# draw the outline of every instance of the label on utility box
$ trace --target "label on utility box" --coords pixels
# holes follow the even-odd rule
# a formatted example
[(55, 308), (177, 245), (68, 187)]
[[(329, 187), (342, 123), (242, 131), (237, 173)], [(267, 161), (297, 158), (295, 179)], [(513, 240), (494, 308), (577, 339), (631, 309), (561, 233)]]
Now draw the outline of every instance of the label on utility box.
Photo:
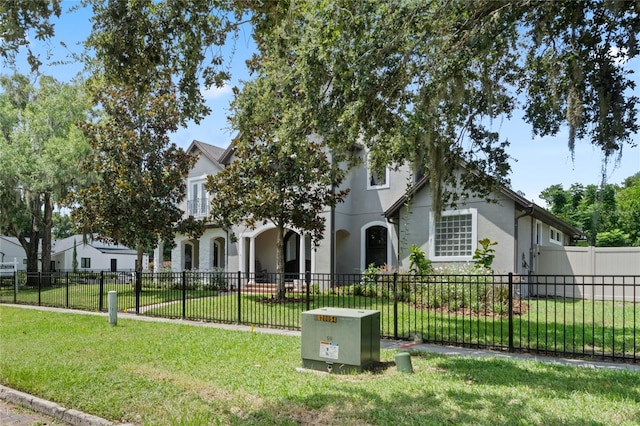
[(338, 343), (331, 342), (325, 341), (320, 341), (320, 346), (319, 357), (336, 360), (339, 358), (339, 347)]

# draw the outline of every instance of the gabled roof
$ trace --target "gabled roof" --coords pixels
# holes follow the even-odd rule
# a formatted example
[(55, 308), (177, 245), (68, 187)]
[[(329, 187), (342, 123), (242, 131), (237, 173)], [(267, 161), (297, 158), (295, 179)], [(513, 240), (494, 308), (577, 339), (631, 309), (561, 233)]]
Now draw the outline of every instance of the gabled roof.
[(224, 167), (220, 159), (225, 153), (227, 149), (223, 148), (200, 141), (194, 139), (191, 145), (187, 149), (187, 153), (192, 153), (197, 149), (207, 158), (215, 164), (222, 168)]
[[(116, 245), (97, 240), (93, 236), (89, 235), (86, 240), (86, 244), (102, 253), (136, 255), (137, 251), (120, 244)], [(82, 235), (75, 235), (64, 239), (52, 241), (52, 255), (60, 253), (73, 248), (75, 242), (79, 246), (85, 245), (85, 243)]]
[[(538, 205), (526, 199), (517, 193), (503, 185), (498, 185), (499, 192), (515, 202), (517, 209), (528, 211), (534, 217), (554, 226), (564, 233), (576, 238), (582, 237), (582, 231), (562, 220)], [(402, 207), (407, 204), (409, 198), (427, 186), (429, 176), (425, 175), (415, 183), (412, 187), (408, 189), (406, 193), (390, 206), (384, 213), (385, 218), (397, 217)]]

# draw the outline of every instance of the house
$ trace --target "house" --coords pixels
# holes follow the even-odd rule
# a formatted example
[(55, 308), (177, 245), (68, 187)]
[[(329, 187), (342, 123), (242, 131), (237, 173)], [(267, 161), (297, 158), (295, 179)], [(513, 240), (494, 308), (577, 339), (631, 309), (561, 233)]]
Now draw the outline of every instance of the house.
[[(89, 238), (84, 242), (83, 235), (75, 235), (64, 239), (52, 241), (51, 250), (51, 271), (73, 270), (73, 249), (76, 245), (76, 257), (78, 264), (78, 270), (108, 270), (112, 271), (121, 270), (135, 270), (137, 259), (137, 252), (124, 246), (110, 244)], [(18, 262), (18, 270), (26, 270), (26, 253), (15, 237), (0, 236), (0, 262)], [(143, 269), (147, 269), (149, 260), (147, 253), (143, 257)]]
[[(137, 255), (137, 251), (122, 245), (116, 245), (93, 239), (89, 236), (85, 242), (82, 235), (76, 235), (60, 240), (53, 240), (52, 245), (51, 262), (52, 270), (73, 270), (73, 253), (75, 245), (76, 253), (77, 267), (79, 271), (87, 270), (107, 270), (111, 271), (132, 270), (136, 270)], [(144, 253), (142, 269), (148, 269), (148, 255)]]
[(3, 236), (0, 235), (0, 263), (5, 263), (16, 262), (18, 270), (26, 270), (27, 257), (24, 250), (17, 238), (13, 237)]
[[(571, 245), (581, 232), (509, 189), (502, 187), (494, 195), (494, 202), (490, 203), (483, 199), (468, 199), (456, 208), (443, 211), (438, 221), (432, 213), (430, 192), (425, 178), (414, 181), (410, 167), (389, 168), (378, 174), (369, 169), (365, 150), (359, 150), (363, 166), (350, 170), (342, 185), (351, 191), (342, 204), (324, 212), (326, 227), (324, 238), (317, 247), (312, 247), (309, 237), (292, 228), (285, 234), (285, 272), (294, 276), (300, 272), (349, 274), (364, 271), (369, 264), (385, 265), (394, 270), (405, 271), (409, 270), (408, 249), (413, 243), (420, 246), (435, 265), (471, 261), (480, 239), (487, 238), (495, 242), (496, 257), (492, 266), (497, 273), (522, 273), (535, 272), (537, 247), (548, 245)], [(228, 230), (209, 223), (200, 239), (192, 239), (185, 235), (176, 235), (172, 252), (172, 269), (177, 270), (193, 269), (206, 270), (217, 268), (233, 272), (253, 273), (263, 270), (276, 272), (276, 234), (274, 225), (268, 223), (252, 229), (240, 224)], [(204, 187), (207, 176), (218, 172), (233, 160), (233, 152), (195, 140), (187, 150), (199, 158), (187, 178), (187, 196), (181, 206), (186, 214), (204, 218), (208, 216), (208, 195)], [(161, 264), (159, 257), (162, 250), (161, 245), (156, 251), (156, 264)]]

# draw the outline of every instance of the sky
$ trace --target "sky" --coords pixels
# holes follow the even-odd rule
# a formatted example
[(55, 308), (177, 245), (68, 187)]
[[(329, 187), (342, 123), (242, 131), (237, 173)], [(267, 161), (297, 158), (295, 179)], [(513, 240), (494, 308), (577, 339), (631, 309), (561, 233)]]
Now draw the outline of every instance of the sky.
[[(526, 198), (544, 207), (546, 203), (539, 198), (540, 191), (552, 185), (561, 183), (566, 190), (572, 183), (599, 184), (603, 176), (602, 154), (587, 141), (576, 141), (573, 161), (568, 146), (568, 129), (564, 129), (555, 137), (534, 138), (531, 128), (522, 118), (523, 113), (517, 110), (511, 120), (499, 123), (498, 129), (502, 138), (506, 138), (511, 143), (507, 151), (512, 158), (510, 162), (512, 170), (509, 177), (512, 189), (524, 193)], [(227, 120), (229, 105), (233, 98), (231, 88), (250, 78), (243, 61), (249, 57), (254, 48), (248, 25), (241, 32), (233, 47), (235, 52), (230, 60), (232, 79), (226, 87), (203, 90), (207, 104), (212, 110), (211, 114), (197, 125), (192, 123), (171, 135), (171, 141), (186, 149), (194, 139), (224, 148), (228, 146), (233, 136)], [(90, 11), (81, 9), (72, 13), (66, 13), (69, 7), (77, 5), (77, 1), (63, 1), (63, 14), (60, 19), (54, 21), (56, 37), (45, 43), (34, 41), (33, 49), (42, 52), (51, 51), (50, 61), (45, 60), (41, 72), (67, 82), (81, 70), (81, 64), (73, 63), (62, 65), (48, 66), (48, 62), (64, 60), (69, 51), (80, 52), (82, 48), (75, 43), (83, 41), (91, 31)], [(610, 161), (605, 172), (606, 182), (620, 184), (626, 178), (640, 171), (640, 135), (636, 134), (633, 139), (637, 147), (624, 146), (620, 162)], [(640, 60), (636, 60), (634, 65), (636, 86), (635, 93), (640, 98), (640, 64)], [(17, 71), (25, 74), (29, 72), (26, 62), (20, 60)], [(12, 72), (3, 65), (2, 75)], [(67, 50), (59, 46), (60, 40), (65, 42)]]

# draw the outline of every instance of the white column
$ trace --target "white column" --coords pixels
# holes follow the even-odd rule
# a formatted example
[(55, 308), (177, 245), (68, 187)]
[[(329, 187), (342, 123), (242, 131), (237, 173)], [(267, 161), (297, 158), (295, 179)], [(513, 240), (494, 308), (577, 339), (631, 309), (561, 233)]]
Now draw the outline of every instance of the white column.
[(245, 266), (245, 239), (244, 237), (240, 237), (238, 241), (238, 269), (243, 275), (246, 273)]
[(306, 238), (304, 234), (300, 234), (299, 255), (299, 264), (300, 278), (304, 280), (306, 268)]
[(159, 239), (158, 242), (157, 246), (154, 250), (154, 272), (159, 272), (162, 267), (162, 263), (163, 243), (162, 239)]
[(255, 254), (255, 237), (250, 237), (249, 240), (249, 272), (252, 277), (254, 276), (255, 272), (255, 265), (256, 261)]

